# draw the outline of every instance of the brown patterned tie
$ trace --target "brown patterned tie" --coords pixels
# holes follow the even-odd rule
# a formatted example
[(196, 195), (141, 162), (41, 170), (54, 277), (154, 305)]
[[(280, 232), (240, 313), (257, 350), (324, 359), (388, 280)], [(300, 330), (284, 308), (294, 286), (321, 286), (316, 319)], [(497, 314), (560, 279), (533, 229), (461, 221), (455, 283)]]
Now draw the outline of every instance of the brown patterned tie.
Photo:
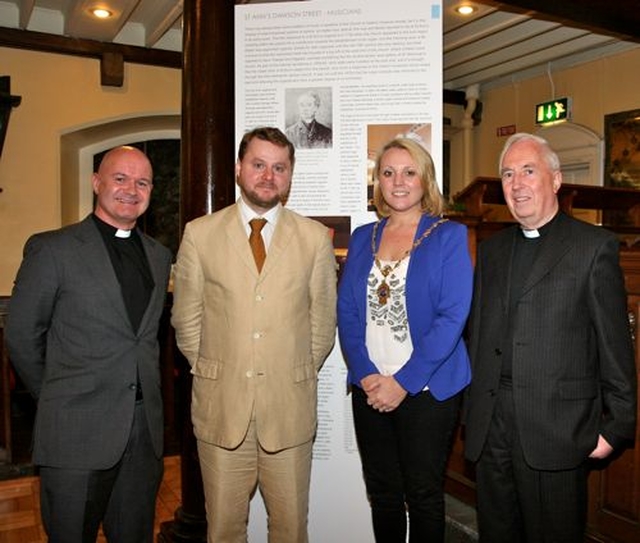
[(265, 245), (260, 232), (267, 222), (267, 220), (263, 218), (256, 218), (249, 221), (251, 230), (249, 241), (257, 268), (259, 273), (261, 271), (266, 255)]

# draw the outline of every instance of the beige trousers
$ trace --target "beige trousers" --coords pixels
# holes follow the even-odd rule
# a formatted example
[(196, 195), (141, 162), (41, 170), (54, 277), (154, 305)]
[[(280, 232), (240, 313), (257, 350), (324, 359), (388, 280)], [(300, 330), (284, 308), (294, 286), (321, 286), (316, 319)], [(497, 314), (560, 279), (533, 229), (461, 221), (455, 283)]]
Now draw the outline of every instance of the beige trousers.
[(308, 543), (307, 523), (312, 452), (312, 441), (271, 454), (263, 449), (257, 439), (255, 422), (251, 421), (244, 441), (236, 449), (230, 450), (198, 440), (198, 451), (203, 482), (208, 528), (208, 543), (246, 543), (249, 514), (249, 503), (256, 489), (260, 490), (268, 517), (268, 543)]

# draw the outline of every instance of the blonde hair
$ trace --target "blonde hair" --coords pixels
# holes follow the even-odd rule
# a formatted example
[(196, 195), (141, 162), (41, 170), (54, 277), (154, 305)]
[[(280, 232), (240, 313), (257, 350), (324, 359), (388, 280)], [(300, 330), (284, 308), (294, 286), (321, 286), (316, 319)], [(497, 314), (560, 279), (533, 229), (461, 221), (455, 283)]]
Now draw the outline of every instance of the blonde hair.
[(435, 168), (431, 155), (423, 146), (411, 138), (401, 136), (395, 138), (384, 145), (377, 156), (374, 169), (374, 182), (375, 180), (373, 203), (379, 215), (383, 217), (389, 217), (390, 209), (382, 195), (378, 179), (382, 157), (389, 149), (398, 149), (407, 151), (415, 162), (423, 191), (421, 206), (423, 213), (428, 213), (434, 216), (440, 216), (445, 210), (445, 201), (436, 183)]

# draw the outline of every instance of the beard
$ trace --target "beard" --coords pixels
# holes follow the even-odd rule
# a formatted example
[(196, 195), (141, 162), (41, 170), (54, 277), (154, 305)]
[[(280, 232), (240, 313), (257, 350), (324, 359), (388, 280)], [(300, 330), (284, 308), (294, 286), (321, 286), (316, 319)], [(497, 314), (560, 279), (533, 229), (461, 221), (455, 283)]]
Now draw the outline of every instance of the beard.
[(266, 211), (275, 207), (278, 203), (282, 202), (284, 205), (285, 198), (282, 198), (280, 194), (275, 194), (269, 198), (261, 196), (257, 191), (244, 191), (243, 189), (243, 194), (246, 199), (247, 203), (251, 204), (257, 207)]

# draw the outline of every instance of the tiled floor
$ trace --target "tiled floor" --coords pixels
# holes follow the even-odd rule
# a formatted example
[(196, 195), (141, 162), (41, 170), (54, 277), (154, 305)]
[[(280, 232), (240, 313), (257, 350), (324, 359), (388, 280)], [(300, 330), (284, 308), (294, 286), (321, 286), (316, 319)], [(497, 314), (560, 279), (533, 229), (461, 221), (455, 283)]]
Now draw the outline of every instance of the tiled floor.
[(157, 535), (161, 523), (168, 521), (173, 520), (176, 509), (181, 505), (181, 484), (180, 461), (180, 456), (165, 457), (165, 470), (163, 480), (158, 495), (156, 505), (155, 534)]
[[(156, 503), (155, 534), (156, 537), (163, 522), (173, 520), (175, 512), (181, 502), (180, 456), (165, 457), (165, 469), (163, 478)], [(106, 543), (104, 536), (100, 535), (96, 543)]]
[[(39, 482), (37, 477), (24, 477), (0, 482), (0, 543), (44, 543), (46, 539), (40, 522), (38, 493), (39, 489)], [(175, 512), (181, 502), (180, 456), (165, 457), (165, 470), (156, 505), (156, 526), (155, 530), (156, 536), (163, 522), (173, 520)], [(98, 539), (98, 543), (106, 543), (106, 539), (101, 535)]]

